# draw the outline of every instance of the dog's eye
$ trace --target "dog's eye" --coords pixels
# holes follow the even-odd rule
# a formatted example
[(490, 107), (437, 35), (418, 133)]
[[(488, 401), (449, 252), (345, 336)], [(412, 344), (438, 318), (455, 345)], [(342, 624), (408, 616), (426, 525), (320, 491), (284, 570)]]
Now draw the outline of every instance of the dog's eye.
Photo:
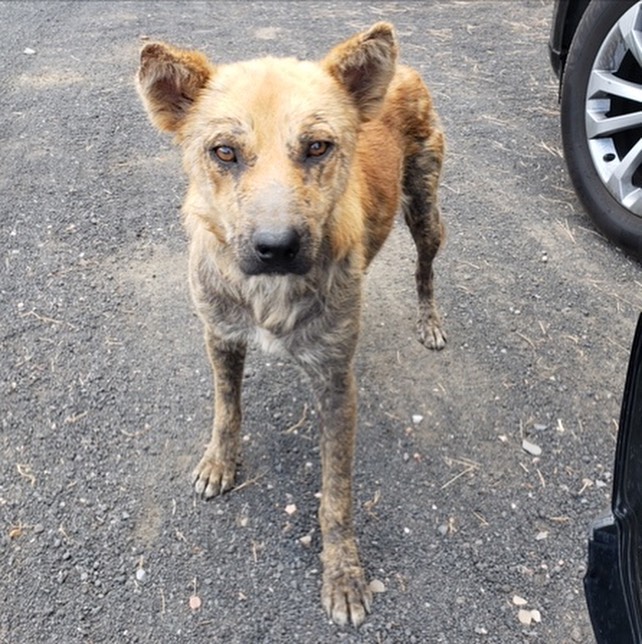
[(211, 151), (211, 155), (216, 157), (216, 158), (224, 163), (233, 163), (237, 162), (237, 157), (234, 148), (224, 145), (214, 147)]
[(307, 152), (307, 157), (312, 157), (317, 158), (322, 157), (328, 153), (332, 146), (331, 142), (323, 141), (314, 141), (308, 145)]

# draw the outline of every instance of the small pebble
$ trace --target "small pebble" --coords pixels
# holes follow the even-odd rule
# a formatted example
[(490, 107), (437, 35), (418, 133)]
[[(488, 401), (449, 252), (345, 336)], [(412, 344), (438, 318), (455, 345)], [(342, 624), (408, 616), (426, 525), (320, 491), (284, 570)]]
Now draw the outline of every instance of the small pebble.
[(145, 579), (147, 574), (145, 570), (142, 568), (138, 568), (136, 571), (136, 580), (142, 583)]
[(522, 449), (528, 453), (534, 456), (540, 456), (542, 453), (542, 448), (537, 445), (525, 439), (522, 442)]

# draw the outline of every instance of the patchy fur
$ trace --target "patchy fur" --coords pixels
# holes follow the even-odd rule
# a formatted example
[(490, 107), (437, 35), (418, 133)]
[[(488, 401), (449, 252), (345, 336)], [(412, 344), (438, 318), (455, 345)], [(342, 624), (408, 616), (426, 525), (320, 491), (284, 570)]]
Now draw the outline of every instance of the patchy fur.
[(402, 210), (418, 251), (416, 278), (419, 303), (418, 337), (428, 348), (441, 349), (446, 341), (434, 302), (432, 262), (443, 237), (436, 192), (444, 149), (443, 137), (426, 87), (415, 71), (397, 64), (397, 44), (392, 26), (381, 22), (337, 46), (320, 62), (267, 58), (215, 66), (202, 54), (154, 42), (144, 46), (136, 83), (153, 125), (172, 134), (181, 148), (189, 185), (183, 211), (190, 240), (190, 286), (195, 306), (204, 324), (206, 344), (214, 375), (215, 416), (211, 440), (195, 472), (196, 492), (210, 498), (232, 488), (240, 444), (242, 374), (247, 342), (257, 342), (267, 351), (288, 352), (310, 377), (317, 398), (321, 422), (322, 493), (319, 514), (323, 540), (323, 576), (322, 603), (334, 622), (360, 624), (370, 610), (371, 596), (359, 559), (352, 520), (352, 474), (356, 427), (356, 389), (353, 360), (359, 332), (363, 273), (390, 232), (396, 213)]

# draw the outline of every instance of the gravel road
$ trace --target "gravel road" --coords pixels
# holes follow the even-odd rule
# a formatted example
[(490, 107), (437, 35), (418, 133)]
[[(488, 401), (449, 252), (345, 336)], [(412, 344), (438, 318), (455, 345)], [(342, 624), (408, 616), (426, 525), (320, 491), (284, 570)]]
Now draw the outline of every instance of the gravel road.
[[(11, 644), (55, 642), (313, 642), (438, 643), (592, 642), (582, 591), (588, 523), (608, 507), (617, 422), (630, 344), (642, 300), (642, 270), (597, 234), (574, 196), (561, 157), (556, 83), (547, 61), (551, 2), (501, 0), (392, 2), (0, 2), (0, 127), (2, 215), (0, 219), (0, 420), (0, 642)], [(367, 574), (378, 583), (373, 613), (359, 631), (331, 625), (320, 607), (320, 539), (316, 516), (320, 469), (311, 393), (291, 364), (254, 352), (249, 355), (245, 391), (244, 458), (237, 490), (211, 503), (195, 498), (188, 478), (208, 437), (212, 409), (209, 367), (186, 287), (186, 245), (178, 214), (185, 184), (177, 151), (149, 126), (132, 84), (139, 48), (146, 37), (200, 48), (221, 62), (271, 53), (319, 58), (336, 42), (382, 18), (396, 23), (404, 61), (418, 68), (432, 88), (447, 134), (448, 154), (441, 194), (449, 241), (436, 263), (437, 293), (450, 339), (446, 350), (435, 355), (415, 341), (414, 251), (408, 232), (400, 224), (370, 270), (358, 366), (360, 427), (355, 483), (356, 523)]]

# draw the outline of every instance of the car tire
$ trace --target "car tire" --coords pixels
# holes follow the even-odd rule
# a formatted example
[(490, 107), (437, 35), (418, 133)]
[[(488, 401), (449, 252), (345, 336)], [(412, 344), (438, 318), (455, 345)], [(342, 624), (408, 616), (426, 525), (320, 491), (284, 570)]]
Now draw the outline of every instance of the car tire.
[[(587, 127), (587, 99), (591, 78), (595, 71), (602, 46), (613, 28), (627, 11), (635, 4), (636, 0), (593, 0), (589, 5), (580, 22), (571, 44), (563, 73), (561, 91), (561, 128), (564, 154), (570, 177), (580, 201), (598, 228), (610, 239), (636, 258), (642, 260), (642, 214), (636, 204), (632, 211), (621, 196), (605, 178), (605, 164), (600, 164), (600, 159), (592, 156)], [(604, 161), (613, 159), (615, 165), (621, 160), (616, 153), (603, 156)], [(631, 136), (637, 140), (637, 133), (632, 131)], [(612, 107), (613, 102), (603, 104)], [(598, 143), (599, 136), (593, 140)], [(642, 112), (642, 102), (639, 107)]]

